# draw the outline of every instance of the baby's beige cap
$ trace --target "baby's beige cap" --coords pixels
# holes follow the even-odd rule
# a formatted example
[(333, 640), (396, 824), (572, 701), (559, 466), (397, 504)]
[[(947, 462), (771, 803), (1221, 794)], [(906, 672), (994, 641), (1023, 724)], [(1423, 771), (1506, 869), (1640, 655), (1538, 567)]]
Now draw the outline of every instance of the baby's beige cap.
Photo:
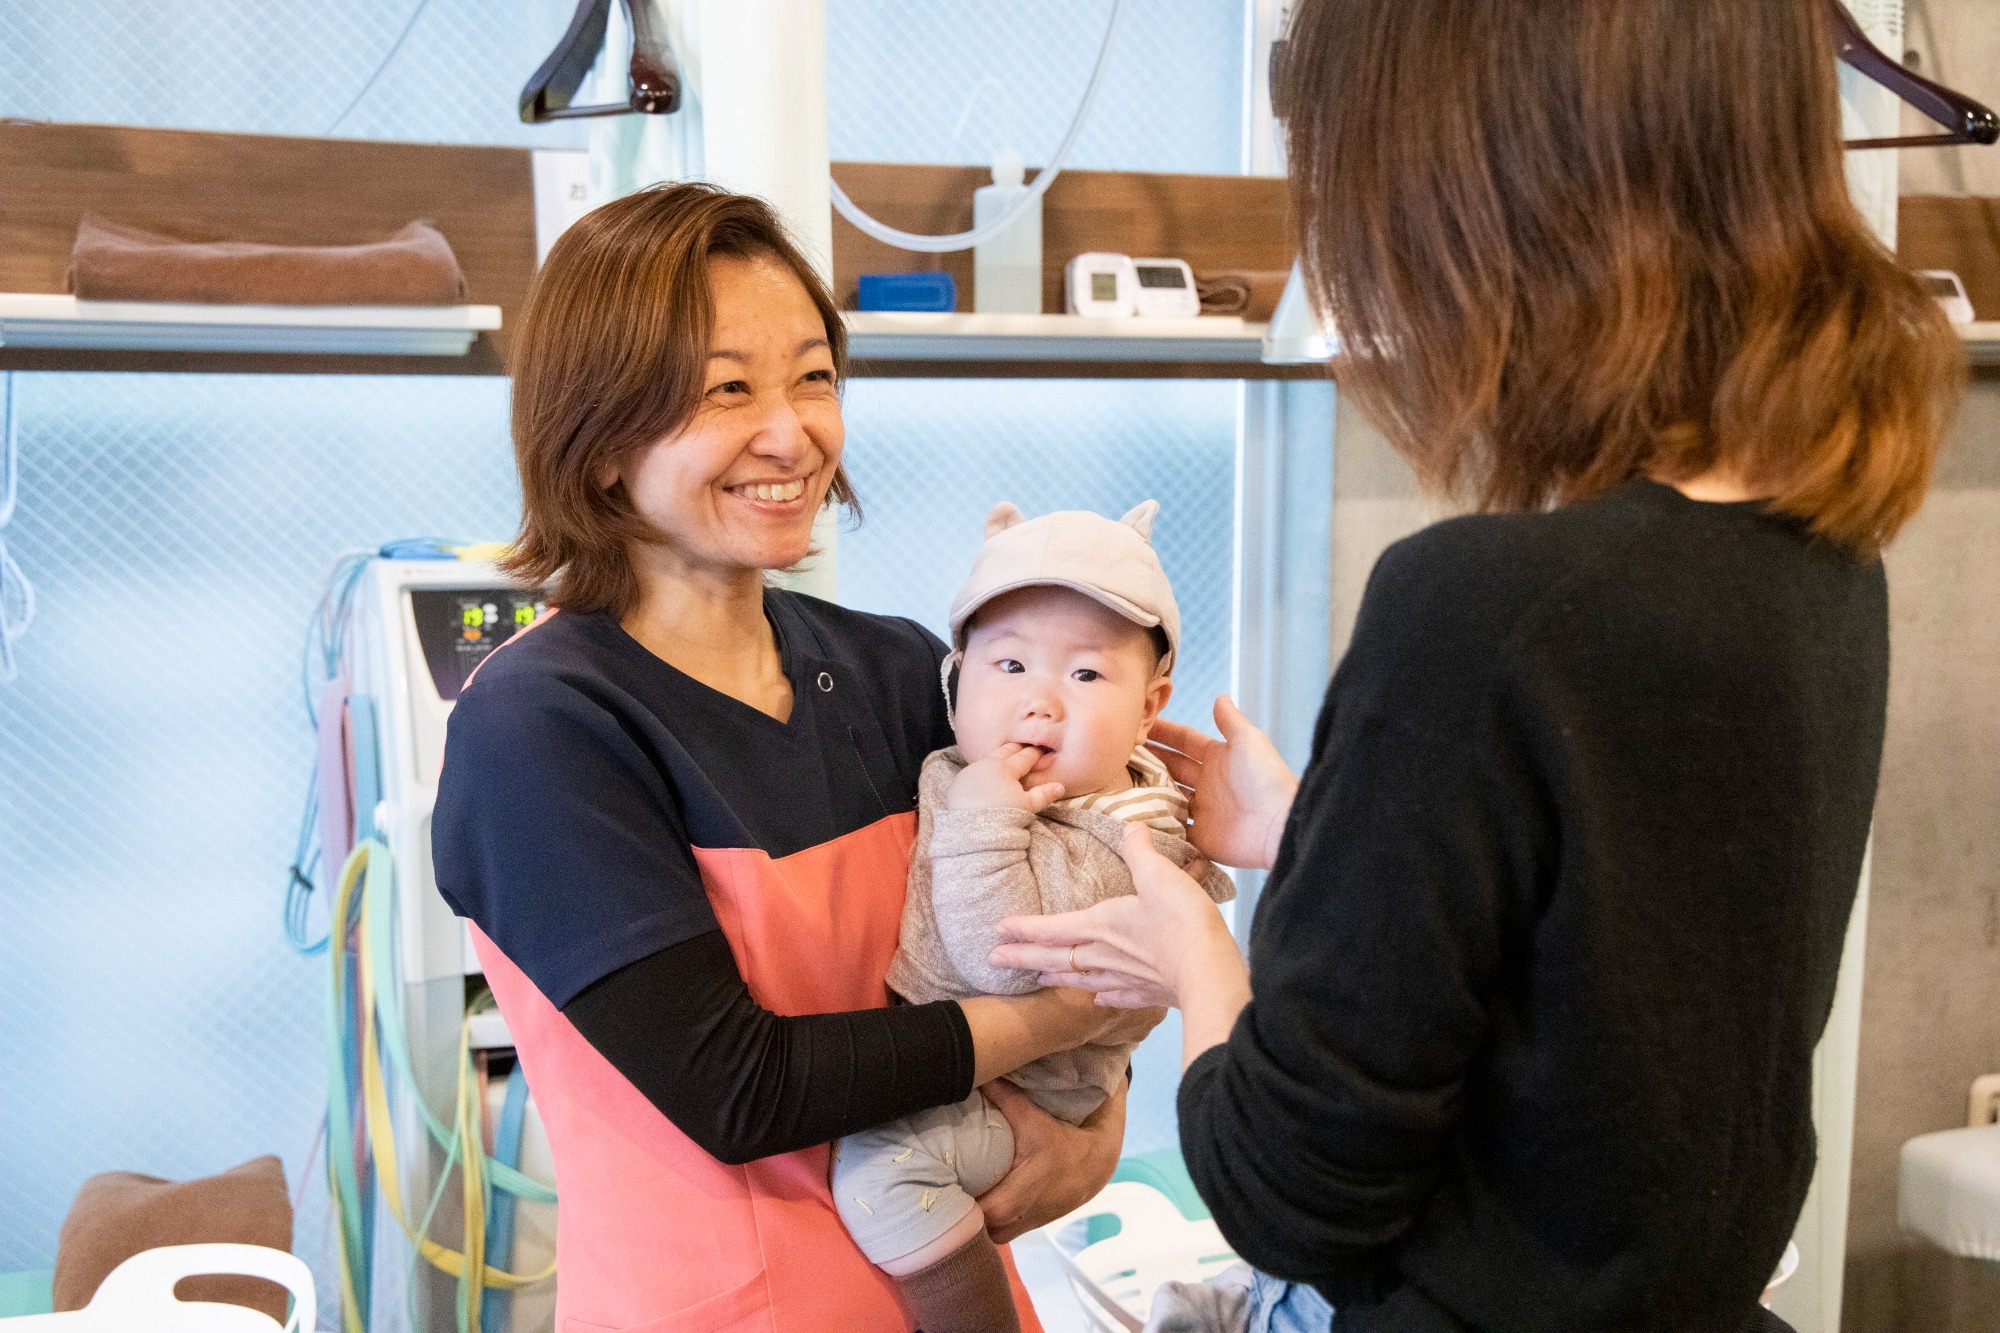
[(951, 607), (949, 624), (955, 647), (963, 648), (965, 625), (982, 606), (1005, 593), (1031, 586), (1058, 586), (1081, 592), (1144, 628), (1161, 628), (1168, 644), (1158, 669), (1162, 675), (1170, 673), (1177, 657), (1181, 631), (1179, 614), (1172, 588), (1150, 540), (1153, 521), (1161, 506), (1149, 499), (1116, 521), (1090, 511), (1061, 511), (1028, 520), (1013, 503), (1003, 502), (993, 508), (985, 523), (986, 540)]

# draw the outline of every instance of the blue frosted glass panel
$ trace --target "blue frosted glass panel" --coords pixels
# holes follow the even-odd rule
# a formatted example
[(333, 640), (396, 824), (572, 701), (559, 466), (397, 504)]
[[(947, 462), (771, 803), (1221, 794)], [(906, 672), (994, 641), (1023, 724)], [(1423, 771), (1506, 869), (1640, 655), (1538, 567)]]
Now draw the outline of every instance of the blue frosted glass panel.
[[(263, 1152), (282, 1154), (296, 1187), (324, 1107), (324, 961), (296, 958), (281, 938), (279, 904), (313, 749), (299, 698), (299, 647), (326, 561), (337, 551), (414, 533), (505, 537), (519, 507), (506, 431), (506, 384), (498, 379), (167, 375), (16, 374), (22, 472), (19, 506), (6, 540), (40, 593), (39, 617), (21, 646), (21, 677), (0, 691), (0, 1123), (0, 1271), (48, 1264), (59, 1223), (79, 1183), (93, 1172), (123, 1168), (180, 1179), (220, 1171)], [(299, 1220), (300, 1250), (315, 1253), (323, 1214), (310, 1196)]]
[(176, 0), (172, 3), (135, 3), (131, 0), (12, 0), (0, 5), (0, 116), (258, 133), (583, 148), (589, 131), (581, 124), (530, 126), (518, 120), (517, 92), (559, 39), (574, 8), (572, 0), (361, 0)]
[[(847, 390), (847, 462), (866, 509), (863, 523), (840, 539), (840, 600), (855, 607), (910, 616), (944, 636), (947, 608), (982, 539), (983, 518), (997, 500), (1013, 500), (1030, 516), (1056, 509), (1085, 508), (1116, 516), (1149, 497), (1162, 502), (1153, 535), (1182, 612), (1184, 647), (1167, 716), (1206, 726), (1213, 698), (1226, 690), (1230, 671), (1236, 387), (1217, 382), (972, 381), (856, 381)], [(1172, 1097), (1179, 1071), (1179, 1027), (1171, 1020), (1142, 1047), (1136, 1060), (1127, 1152), (1143, 1152), (1177, 1143)]]
[[(986, 164), (1001, 141), (1010, 140), (1029, 165), (1046, 162), (1065, 134), (1096, 60), (1111, 7), (1107, 0), (836, 0), (828, 5), (828, 134), (833, 160)], [(1068, 164), (1082, 169), (1233, 174), (1242, 168), (1245, 5), (1227, 0), (1130, 0), (1103, 89)]]

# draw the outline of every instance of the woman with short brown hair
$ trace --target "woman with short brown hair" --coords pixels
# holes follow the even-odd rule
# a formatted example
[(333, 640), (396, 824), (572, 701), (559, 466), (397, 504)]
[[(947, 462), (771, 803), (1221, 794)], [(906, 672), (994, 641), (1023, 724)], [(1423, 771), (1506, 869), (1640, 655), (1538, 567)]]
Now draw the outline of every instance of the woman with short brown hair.
[[(816, 514), (852, 496), (841, 468), (844, 328), (826, 288), (762, 201), (686, 183), (647, 190), (586, 214), (551, 249), (514, 339), (514, 435), (525, 509), (512, 572), (549, 588), (557, 613), (492, 654), (455, 704), (432, 832), (439, 890), (473, 925), (475, 945), (544, 1118), (560, 1192), (558, 1324), (571, 1333), (698, 1330), (953, 1329), (960, 1291), (1005, 1289), (1000, 1243), (1081, 1203), (1108, 1181), (1123, 1136), (1123, 1090), (1080, 1128), (1051, 1119), (1005, 1083), (988, 1090), (1013, 1127), (1013, 1170), (980, 1201), (992, 1235), (905, 1284), (914, 1310), (850, 1240), (828, 1191), (828, 1142), (916, 1111), (954, 1102), (1031, 1060), (1096, 1039), (1140, 1036), (1159, 1015), (1120, 1018), (1076, 991), (892, 1007), (884, 978), (898, 940), (922, 760), (952, 740), (938, 677), (945, 647), (915, 623), (856, 612), (770, 586), (766, 577), (808, 557)], [(1038, 1327), (1016, 1281), (1019, 1323)]]
[(1141, 892), (1073, 916), (1022, 920), (995, 960), (1128, 1002), (1183, 1008), (1182, 1146), (1223, 1234), (1263, 1273), (1248, 1279), (1252, 1329), (1750, 1331), (1814, 1172), (1811, 1059), (1828, 1012), (1870, 822), (1883, 730), (1889, 644), (1881, 549), (1919, 505), (1962, 378), (1960, 350), (1940, 311), (1866, 230), (1844, 188), (1833, 42), (1823, 0), (1301, 0), (1282, 73), (1294, 197), (1308, 282), (1345, 343), (1336, 376), (1430, 485), (1488, 512), (1439, 524), (1389, 549), (1376, 567), (1299, 783), (1226, 700), (1216, 711), (1226, 740), (1157, 728), (1194, 800), (1195, 842), (1220, 861), (1273, 868), (1255, 915), (1248, 966), (1194, 883), (1136, 844), (1127, 851)]

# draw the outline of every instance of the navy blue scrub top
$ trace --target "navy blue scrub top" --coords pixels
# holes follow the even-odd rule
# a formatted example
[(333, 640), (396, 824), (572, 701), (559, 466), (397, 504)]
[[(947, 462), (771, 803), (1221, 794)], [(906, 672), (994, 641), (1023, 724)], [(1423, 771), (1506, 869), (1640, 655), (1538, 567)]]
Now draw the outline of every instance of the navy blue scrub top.
[(692, 679), (639, 644), (608, 614), (560, 613), (493, 654), (457, 702), (451, 720), (432, 834), (437, 883), (449, 905), (476, 923), (558, 1009), (594, 982), (640, 959), (720, 928), (699, 875), (693, 849), (751, 848), (779, 859), (841, 838), (888, 816), (913, 811), (919, 770), (929, 752), (954, 743), (938, 676), (946, 647), (913, 621), (852, 611), (808, 596), (772, 589), (763, 600), (795, 702), (784, 723)]

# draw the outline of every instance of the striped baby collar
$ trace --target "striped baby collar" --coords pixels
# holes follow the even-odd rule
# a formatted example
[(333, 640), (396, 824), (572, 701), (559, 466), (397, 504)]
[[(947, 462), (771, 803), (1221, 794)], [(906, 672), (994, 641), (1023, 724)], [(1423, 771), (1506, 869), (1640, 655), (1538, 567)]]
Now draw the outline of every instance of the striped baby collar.
[(1089, 810), (1128, 822), (1141, 824), (1180, 837), (1187, 836), (1188, 803), (1161, 760), (1142, 743), (1136, 749), (1126, 765), (1135, 785), (1123, 791), (1094, 793), (1057, 802), (1065, 808)]

